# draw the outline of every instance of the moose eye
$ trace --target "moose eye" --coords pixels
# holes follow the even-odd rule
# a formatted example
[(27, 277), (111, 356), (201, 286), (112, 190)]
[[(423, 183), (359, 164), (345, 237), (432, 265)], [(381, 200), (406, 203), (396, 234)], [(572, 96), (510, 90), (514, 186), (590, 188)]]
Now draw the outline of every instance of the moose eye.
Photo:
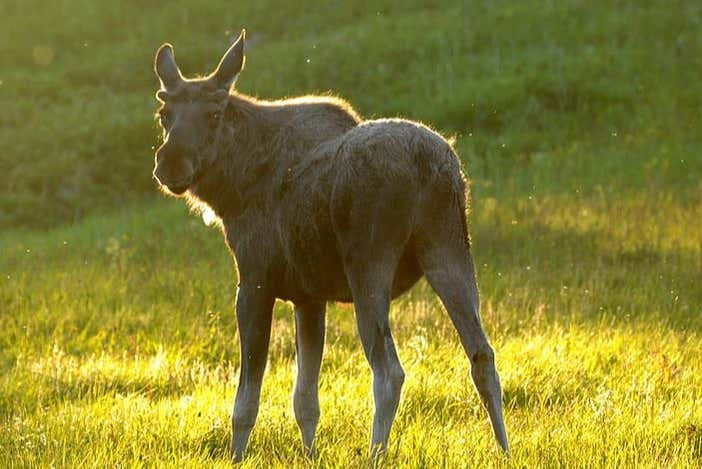
[(222, 115), (220, 111), (215, 111), (208, 114), (208, 120), (210, 127), (215, 127), (218, 125)]

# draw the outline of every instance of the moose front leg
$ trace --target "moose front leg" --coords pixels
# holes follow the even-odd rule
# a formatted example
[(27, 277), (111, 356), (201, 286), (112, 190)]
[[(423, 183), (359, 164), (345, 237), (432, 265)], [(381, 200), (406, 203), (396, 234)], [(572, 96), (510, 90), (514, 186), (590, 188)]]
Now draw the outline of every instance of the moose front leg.
[(274, 298), (257, 285), (250, 286), (242, 284), (237, 292), (236, 311), (240, 339), (241, 361), (239, 383), (236, 395), (232, 419), (231, 457), (236, 462), (240, 461), (244, 455), (250, 434), (255, 423), (259, 407), (261, 385), (267, 357), (270, 335)]
[(295, 310), (297, 365), (297, 375), (293, 399), (293, 403), (296, 420), (302, 435), (303, 444), (307, 455), (315, 456), (314, 438), (320, 414), (318, 394), (319, 375), (324, 345), (326, 303), (320, 303), (296, 304)]

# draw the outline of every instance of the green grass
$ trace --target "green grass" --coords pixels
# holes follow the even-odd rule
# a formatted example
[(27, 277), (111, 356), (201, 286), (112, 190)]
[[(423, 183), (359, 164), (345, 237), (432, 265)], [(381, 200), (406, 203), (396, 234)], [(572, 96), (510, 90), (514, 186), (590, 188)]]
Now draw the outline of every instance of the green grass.
[[(500, 456), (469, 378), (468, 365), (451, 324), (430, 288), (423, 282), (392, 305), (391, 320), (407, 379), (390, 446), (388, 465), (406, 467), (700, 466), (702, 462), (702, 173), (700, 118), (702, 103), (702, 6), (693, 1), (503, 2), (338, 2), (282, 5), (272, 2), (149, 5), (76, 0), (69, 2), (3, 2), (0, 7), (0, 163), (4, 171), (0, 205), (0, 466), (228, 466), (229, 419), (239, 364), (233, 305), (236, 281), (234, 267), (218, 233), (188, 214), (182, 203), (157, 196), (150, 178), (153, 145), (157, 144), (152, 56), (160, 42), (170, 41), (186, 74), (204, 73), (216, 63), (230, 35), (245, 25), (253, 42), (239, 88), (267, 98), (331, 90), (351, 100), (364, 116), (402, 115), (427, 122), (458, 139), (457, 148), (473, 181), (472, 228), (482, 299), (482, 319), (495, 347), (505, 393), (505, 415), (512, 446), (510, 461)], [(319, 467), (364, 466), (372, 408), (369, 371), (356, 336), (352, 307), (331, 304), (320, 397)], [(292, 305), (277, 303), (261, 409), (244, 467), (306, 466), (291, 410), (294, 357)]]

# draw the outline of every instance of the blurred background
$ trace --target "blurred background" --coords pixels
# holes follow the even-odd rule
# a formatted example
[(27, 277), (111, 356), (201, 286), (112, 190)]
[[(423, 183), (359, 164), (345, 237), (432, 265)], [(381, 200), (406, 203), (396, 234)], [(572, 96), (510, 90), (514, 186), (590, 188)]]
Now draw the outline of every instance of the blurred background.
[[(394, 303), (390, 319), (408, 379), (391, 440), (391, 465), (406, 467), (522, 466), (527, 467), (666, 466), (692, 467), (702, 465), (702, 211), (702, 3), (697, 0), (612, 0), (276, 1), (141, 2), (1, 0), (0, 9), (0, 458), (25, 466), (227, 466), (230, 410), (240, 361), (234, 315), (236, 271), (219, 233), (188, 213), (183, 203), (160, 195), (151, 177), (154, 150), (161, 137), (154, 115), (158, 82), (152, 70), (154, 52), (164, 42), (171, 42), (184, 75), (208, 74), (241, 28), (248, 29), (247, 62), (236, 86), (241, 92), (270, 99), (330, 92), (350, 101), (365, 118), (400, 116), (424, 122), (453, 138), (472, 186), (471, 227), (482, 300), (482, 320), (498, 354), (513, 461), (500, 460), (469, 378), (468, 363), (442, 307), (424, 281)], [(351, 306), (331, 304), (321, 386), (320, 466), (363, 467), (371, 412), (370, 374), (359, 346)], [(295, 361), (291, 304), (278, 302), (259, 419), (245, 467), (305, 467), (290, 404)]]
[(699, 186), (700, 160), (698, 153), (702, 83), (700, 7), (696, 1), (560, 2), (427, 1), (229, 2), (174, 3), (93, 2), (76, 0), (49, 2), (5, 0), (0, 6), (0, 162), (5, 178), (0, 190), (0, 227), (46, 228), (77, 221), (87, 214), (123, 208), (125, 203), (143, 203), (158, 197), (150, 178), (153, 150), (160, 136), (153, 118), (157, 81), (152, 71), (153, 54), (161, 42), (172, 42), (184, 74), (208, 74), (242, 26), (250, 32), (247, 67), (237, 86), (244, 93), (273, 98), (329, 91), (351, 101), (365, 117), (402, 116), (420, 120), (459, 138), (459, 149), (478, 188), (485, 184), (518, 186), (517, 190), (567, 191), (612, 186), (648, 187), (652, 192), (673, 183), (679, 193)]

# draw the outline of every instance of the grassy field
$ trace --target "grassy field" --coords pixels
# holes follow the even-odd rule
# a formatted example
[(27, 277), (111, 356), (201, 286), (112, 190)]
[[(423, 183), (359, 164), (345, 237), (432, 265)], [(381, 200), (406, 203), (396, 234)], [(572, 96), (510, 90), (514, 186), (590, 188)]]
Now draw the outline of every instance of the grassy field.
[[(365, 117), (400, 115), (421, 120), (454, 137), (472, 182), (471, 222), (482, 298), (482, 319), (495, 347), (503, 384), (512, 459), (500, 455), (469, 377), (468, 364), (445, 312), (424, 281), (392, 305), (391, 320), (407, 379), (389, 447), (389, 467), (692, 467), (702, 465), (702, 222), (702, 3), (691, 1), (410, 1), (298, 3), (216, 1), (194, 7), (178, 1), (166, 7), (134, 2), (10, 1), (0, 3), (0, 165), (5, 173), (0, 190), (0, 467), (228, 466), (229, 419), (239, 364), (234, 312), (235, 268), (218, 232), (189, 214), (180, 202), (158, 196), (150, 176), (155, 144), (153, 54), (162, 41), (172, 42), (184, 73), (204, 73), (214, 66), (231, 36), (245, 25), (252, 41), (239, 89), (265, 98), (332, 91), (350, 100)], [(372, 407), (369, 370), (356, 335), (352, 306), (331, 304), (320, 394), (322, 414), (318, 435), (320, 468), (365, 466)], [(277, 303), (261, 410), (243, 467), (303, 467), (313, 464), (303, 458), (291, 402), (295, 358), (291, 304)]]

